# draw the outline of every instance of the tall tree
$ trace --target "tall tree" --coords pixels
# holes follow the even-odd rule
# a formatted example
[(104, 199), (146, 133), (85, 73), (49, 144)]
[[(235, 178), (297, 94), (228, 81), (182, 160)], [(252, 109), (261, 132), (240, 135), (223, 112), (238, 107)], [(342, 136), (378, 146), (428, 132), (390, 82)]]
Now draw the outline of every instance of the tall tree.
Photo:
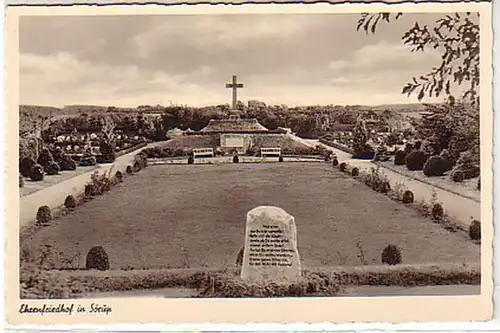
[[(443, 92), (451, 101), (455, 99), (451, 91), (452, 84), (466, 88), (462, 96), (457, 96), (469, 101), (473, 104), (479, 104), (478, 88), (480, 78), (479, 59), (480, 42), (479, 27), (479, 13), (457, 13), (444, 15), (434, 22), (432, 26), (425, 25), (421, 26), (417, 21), (414, 26), (404, 33), (402, 37), (404, 44), (409, 45), (412, 52), (422, 52), (431, 48), (441, 52), (441, 64), (432, 68), (429, 72), (418, 77), (413, 77), (402, 89), (402, 94), (410, 95), (416, 93), (419, 101), (423, 99), (426, 94), (430, 97), (439, 97)], [(388, 23), (401, 17), (404, 13), (363, 13), (358, 21), (357, 30), (361, 29), (368, 33), (375, 33), (379, 23), (384, 22)]]

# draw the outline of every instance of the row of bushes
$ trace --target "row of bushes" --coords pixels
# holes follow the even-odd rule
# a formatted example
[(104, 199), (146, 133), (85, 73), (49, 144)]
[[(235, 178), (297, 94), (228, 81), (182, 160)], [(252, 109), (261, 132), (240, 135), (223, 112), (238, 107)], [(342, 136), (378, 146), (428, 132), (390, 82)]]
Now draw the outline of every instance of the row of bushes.
[[(369, 172), (362, 172), (361, 174), (357, 167), (350, 167), (346, 162), (342, 162), (339, 166), (340, 172), (350, 172), (351, 176), (358, 179), (377, 192), (384, 194), (389, 194), (391, 198), (400, 201), (404, 204), (414, 204), (414, 196), (413, 192), (409, 190), (399, 189), (390, 193), (392, 190), (387, 176), (380, 173), (378, 165), (376, 168), (372, 167)], [(457, 231), (458, 229), (457, 225), (451, 222), (449, 217), (445, 213), (442, 204), (436, 202), (435, 197), (430, 205), (424, 203), (420, 205), (419, 210), (426, 216), (431, 217), (434, 222), (442, 224), (447, 229), (451, 231)], [(472, 220), (469, 225), (468, 233), (471, 240), (478, 242), (481, 240), (481, 230), (480, 221), (476, 220)], [(333, 164), (334, 168), (337, 164)]]
[[(74, 210), (77, 206), (77, 205), (85, 202), (96, 196), (109, 191), (111, 187), (123, 181), (123, 176), (122, 172), (118, 170), (113, 177), (105, 173), (100, 175), (97, 171), (92, 174), (90, 182), (85, 185), (83, 196), (81, 201), (77, 201), (75, 197), (71, 195), (67, 196), (63, 204), (67, 211)], [(52, 214), (51, 210), (46, 204), (38, 208), (36, 218), (36, 225), (45, 226), (49, 224), (50, 220), (52, 220)], [(134, 163), (135, 164), (126, 166), (126, 172), (130, 174), (139, 171), (147, 166), (147, 160), (144, 154), (138, 153), (135, 158)]]
[[(396, 151), (394, 159), (394, 165), (405, 165), (409, 171), (423, 171), (424, 175), (429, 177), (438, 176), (443, 176), (446, 172), (450, 171), (450, 178), (455, 182), (463, 182), (464, 180), (477, 177), (480, 173), (480, 169), (471, 152), (470, 151), (462, 152), (456, 163), (454, 163), (447, 149), (442, 150), (439, 155), (429, 156), (421, 149), (421, 143), (418, 142), (414, 145), (408, 144), (405, 149)], [(480, 189), (480, 182), (478, 181), (477, 189)]]

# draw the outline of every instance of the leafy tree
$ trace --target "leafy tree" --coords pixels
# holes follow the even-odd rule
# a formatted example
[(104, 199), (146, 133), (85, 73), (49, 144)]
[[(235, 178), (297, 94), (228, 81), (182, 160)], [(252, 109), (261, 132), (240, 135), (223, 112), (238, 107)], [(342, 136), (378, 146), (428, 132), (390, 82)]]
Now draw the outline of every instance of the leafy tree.
[[(480, 72), (479, 63), (480, 38), (479, 33), (479, 13), (468, 13), (457, 13), (450, 15), (445, 15), (434, 22), (433, 26), (421, 26), (418, 22), (401, 37), (405, 45), (409, 45), (412, 52), (426, 51), (430, 48), (441, 51), (441, 65), (432, 68), (430, 72), (414, 78), (403, 87), (402, 94), (410, 95), (417, 92), (417, 97), (419, 101), (423, 99), (427, 93), (429, 97), (438, 97), (444, 92), (450, 100), (454, 100), (450, 87), (453, 83), (459, 86), (465, 86), (465, 91), (461, 97), (475, 104), (479, 103), (478, 89)], [(361, 29), (368, 33), (375, 33), (379, 22), (391, 22), (391, 18), (399, 19), (404, 13), (393, 14), (389, 13), (363, 13), (358, 21), (357, 30)]]
[(353, 130), (353, 149), (355, 153), (355, 155), (359, 153), (364, 151), (366, 148), (369, 137), (364, 121), (360, 120), (357, 124)]

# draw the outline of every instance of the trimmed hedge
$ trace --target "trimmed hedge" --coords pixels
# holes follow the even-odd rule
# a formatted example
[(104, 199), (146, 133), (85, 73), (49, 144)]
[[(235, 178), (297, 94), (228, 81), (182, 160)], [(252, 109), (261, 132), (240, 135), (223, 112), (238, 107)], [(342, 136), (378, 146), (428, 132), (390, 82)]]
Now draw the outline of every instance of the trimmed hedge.
[(133, 173), (133, 169), (131, 165), (128, 165), (126, 168), (126, 172), (129, 174), (132, 174)]
[(394, 165), (405, 165), (406, 163), (406, 159), (407, 153), (406, 155), (405, 151), (397, 150), (394, 157)]
[(480, 221), (476, 220), (473, 220), (470, 225), (469, 228), (469, 237), (473, 240), (480, 241), (481, 239), (481, 226)]
[(189, 156), (188, 159), (187, 163), (190, 164), (194, 164), (194, 157), (193, 156)]
[(436, 176), (442, 176), (448, 169), (447, 170), (448, 165), (444, 158), (440, 156), (433, 156), (428, 159), (423, 168), (423, 174), (429, 177)]
[(65, 200), (64, 202), (64, 206), (68, 209), (75, 209), (77, 204), (76, 200), (73, 195), (68, 195)]
[(35, 160), (29, 157), (24, 157), (20, 162), (19, 169), (20, 167), (20, 172), (23, 177), (30, 177), (31, 175), (31, 171), (33, 166), (37, 164)]
[[(22, 286), (20, 298), (47, 299), (49, 291), (43, 287), (44, 283), (38, 283), (50, 280), (60, 286), (58, 294), (52, 297), (59, 299), (75, 298), (89, 292), (105, 292), (156, 289), (176, 287), (203, 288), (209, 281), (218, 281), (213, 277), (219, 274), (224, 274), (235, 277), (239, 275), (240, 267), (224, 271), (211, 269), (157, 270), (143, 270), (113, 271), (113, 273), (91, 271), (74, 273), (66, 271), (38, 271), (33, 274), (22, 274), (21, 279)], [(481, 267), (479, 263), (468, 264), (456, 263), (444, 263), (442, 264), (400, 265), (392, 266), (386, 265), (370, 266), (343, 267), (339, 269), (327, 269), (303, 270), (303, 276), (307, 278), (312, 275), (323, 277), (337, 285), (353, 285), (398, 286), (404, 287), (413, 286), (452, 285), (460, 284), (473, 285), (481, 285)], [(34, 278), (36, 279), (37, 283), (27, 283)]]
[(414, 196), (411, 190), (406, 190), (403, 195), (402, 200), (403, 203), (405, 204), (409, 204), (414, 202)]
[(238, 155), (234, 155), (232, 161), (233, 159), (233, 163), (239, 163), (239, 159)]
[(44, 167), (44, 171), (49, 175), (55, 175), (59, 174), (60, 169), (59, 165), (55, 162), (53, 162), (48, 165)]
[(52, 219), (51, 209), (46, 205), (43, 205), (38, 208), (36, 216), (36, 220), (37, 224), (41, 225), (45, 225), (49, 223)]
[(86, 257), (86, 269), (91, 270), (93, 269), (102, 271), (109, 270), (110, 266), (109, 262), (109, 258), (106, 252), (102, 246), (93, 246), (89, 251)]
[(345, 172), (347, 168), (347, 164), (344, 162), (340, 163), (340, 164), (339, 168), (341, 172)]
[(413, 171), (418, 171), (423, 170), (425, 164), (427, 159), (426, 155), (423, 151), (417, 150), (415, 150), (406, 156), (406, 165), (408, 170)]
[(436, 222), (439, 222), (443, 220), (444, 218), (444, 210), (441, 204), (437, 203), (433, 205), (431, 212), (432, 219)]
[(38, 164), (36, 164), (32, 166), (30, 174), (30, 179), (34, 181), (43, 181), (44, 177), (44, 171), (42, 166)]
[(388, 244), (384, 249), (381, 255), (381, 260), (383, 264), (393, 265), (397, 265), (402, 263), (402, 256), (400, 248), (396, 245), (392, 244)]

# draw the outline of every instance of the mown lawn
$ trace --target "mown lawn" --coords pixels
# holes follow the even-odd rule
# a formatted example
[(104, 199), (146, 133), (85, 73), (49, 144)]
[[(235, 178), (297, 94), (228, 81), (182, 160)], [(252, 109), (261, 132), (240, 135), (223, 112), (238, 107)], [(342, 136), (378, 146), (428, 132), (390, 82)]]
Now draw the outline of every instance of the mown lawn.
[(276, 163), (272, 164), (240, 164), (173, 166), (151, 166), (134, 175), (125, 178), (125, 182), (114, 187), (112, 191), (87, 203), (68, 215), (54, 220), (52, 225), (41, 230), (26, 242), (33, 252), (43, 244), (52, 244), (55, 251), (62, 251), (65, 257), (75, 255), (80, 258), (78, 266), (84, 267), (86, 253), (93, 245), (103, 245), (110, 256), (111, 268), (208, 267), (221, 267), (234, 264), (239, 249), (243, 246), (247, 211), (259, 205), (276, 205), (295, 216), (298, 233), (298, 243), (302, 264), (307, 267), (339, 265), (362, 265), (359, 255), (361, 248), (368, 263), (379, 264), (381, 251), (390, 242), (402, 247), (403, 263), (478, 262), (480, 257), (480, 247), (468, 241), (463, 233), (451, 233), (421, 216), (412, 209), (393, 201), (325, 164), (309, 163)]

